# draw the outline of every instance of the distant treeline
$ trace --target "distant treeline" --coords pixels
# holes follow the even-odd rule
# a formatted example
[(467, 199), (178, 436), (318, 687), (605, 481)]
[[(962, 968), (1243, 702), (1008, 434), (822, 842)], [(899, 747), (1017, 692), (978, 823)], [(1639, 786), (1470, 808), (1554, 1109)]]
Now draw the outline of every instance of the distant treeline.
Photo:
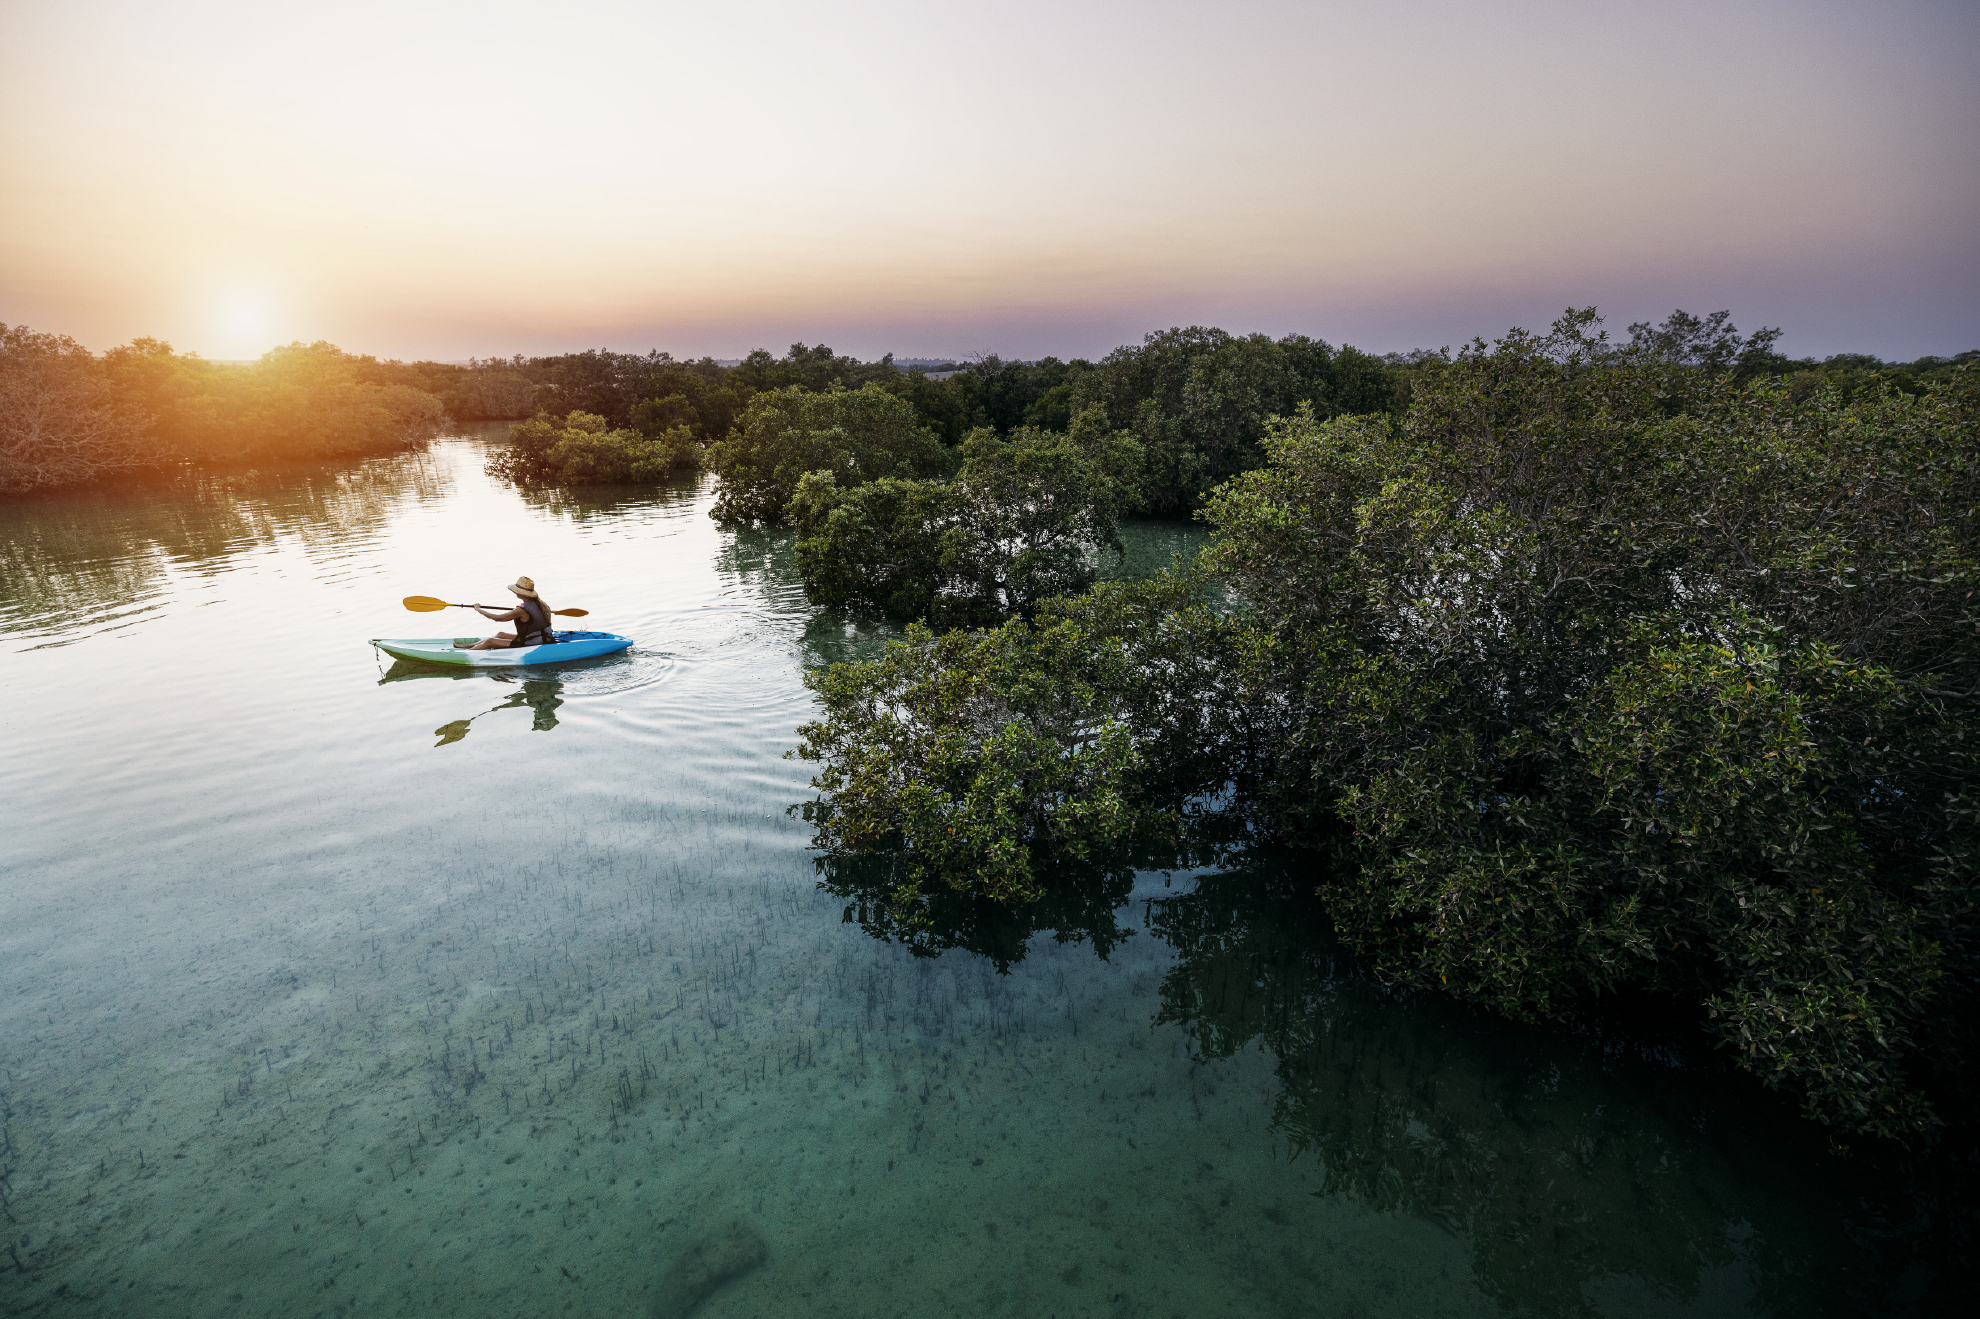
[[(752, 399), (782, 391), (881, 390), (909, 406), (924, 429), (952, 455), (972, 431), (1065, 433), (1075, 417), (1095, 407), (1142, 446), (1142, 472), (1134, 507), (1153, 514), (1186, 514), (1224, 479), (1260, 464), (1267, 419), (1309, 402), (1318, 417), (1404, 411), (1413, 377), (1442, 351), (1376, 356), (1297, 334), (1278, 339), (1194, 327), (1161, 331), (1096, 361), (983, 357), (952, 369), (900, 368), (890, 355), (868, 363), (821, 345), (794, 344), (781, 359), (762, 349), (735, 364), (605, 350), (455, 363), (382, 361), (324, 344), (289, 344), (249, 364), (211, 362), (147, 337), (96, 356), (67, 337), (0, 325), (0, 492), (82, 482), (133, 469), (333, 457), (389, 451), (437, 435), (449, 421), (542, 418), (560, 433), (574, 412), (603, 420), (604, 434), (668, 440), (675, 467), (744, 428)], [(1670, 320), (1653, 333), (1677, 336), (1669, 348), (1699, 365), (1785, 378), (1800, 396), (1827, 384), (1924, 394), (1975, 353), (1896, 364), (1863, 354), (1792, 360), (1771, 351), (1776, 331), (1740, 339), (1719, 316)], [(513, 475), (538, 481), (647, 479), (654, 465), (645, 452), (600, 466), (591, 442), (581, 476), (565, 477), (546, 447)]]
[(327, 343), (287, 345), (250, 364), (217, 363), (175, 352), (164, 342), (143, 338), (98, 356), (65, 337), (0, 325), (0, 492), (69, 485), (142, 469), (363, 455), (407, 447), (441, 433), (448, 406), (420, 369), (348, 354)]
[[(578, 411), (651, 438), (682, 423), (702, 449), (761, 430), (748, 414), (754, 400), (794, 389), (813, 394), (872, 388), (902, 401), (957, 468), (964, 439), (979, 429), (1009, 439), (1022, 430), (1064, 434), (1077, 416), (1097, 407), (1112, 426), (1127, 432), (1142, 449), (1139, 479), (1128, 510), (1157, 515), (1185, 515), (1201, 505), (1208, 492), (1231, 475), (1260, 466), (1267, 421), (1307, 403), (1318, 417), (1406, 412), (1413, 382), (1427, 367), (1449, 361), (1447, 350), (1375, 355), (1304, 336), (1235, 335), (1216, 328), (1189, 327), (1155, 332), (1100, 359), (1008, 361), (992, 354), (952, 369), (899, 368), (891, 356), (865, 362), (822, 345), (793, 344), (781, 359), (761, 349), (730, 367), (711, 358), (683, 362), (662, 351), (639, 355), (605, 350), (477, 364), (484, 373), (531, 382), (531, 411), (556, 419)], [(1862, 353), (1795, 360), (1774, 351), (1777, 329), (1740, 337), (1723, 311), (1703, 318), (1678, 312), (1659, 325), (1632, 325), (1630, 342), (1672, 361), (1744, 379), (1783, 377), (1797, 401), (1830, 384), (1846, 394), (1893, 389), (1918, 397), (1948, 379), (1955, 365), (1980, 357), (1980, 351), (1894, 364)], [(785, 522), (793, 516), (781, 504), (749, 513), (745, 522)], [(530, 471), (541, 482), (559, 479), (555, 466), (535, 464)], [(785, 482), (784, 500), (796, 491), (794, 475)], [(652, 408), (644, 425), (634, 410)]]

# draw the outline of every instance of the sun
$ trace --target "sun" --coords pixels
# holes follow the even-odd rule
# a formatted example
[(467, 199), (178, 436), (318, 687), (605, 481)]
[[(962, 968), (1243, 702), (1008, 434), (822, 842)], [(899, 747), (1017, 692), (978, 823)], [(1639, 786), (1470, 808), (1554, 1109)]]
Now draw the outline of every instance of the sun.
[(270, 346), (273, 319), (268, 299), (256, 293), (238, 292), (222, 296), (218, 301), (217, 320), (225, 356), (232, 358), (257, 357)]

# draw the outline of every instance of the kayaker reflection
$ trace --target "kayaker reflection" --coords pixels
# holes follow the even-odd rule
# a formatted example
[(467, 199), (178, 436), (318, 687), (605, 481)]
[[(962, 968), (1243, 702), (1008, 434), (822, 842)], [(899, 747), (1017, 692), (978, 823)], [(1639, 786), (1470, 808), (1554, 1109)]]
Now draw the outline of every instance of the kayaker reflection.
[(533, 711), (532, 731), (550, 731), (560, 723), (555, 712), (563, 703), (560, 695), (563, 685), (560, 681), (545, 679), (523, 681), (520, 691), (511, 694), (497, 709), (512, 709), (527, 706)]
[(499, 611), (477, 603), (471, 607), (491, 621), (516, 623), (514, 632), (502, 632), (472, 644), (456, 642), (456, 649), (485, 650), (524, 647), (547, 644), (553, 641), (549, 610), (530, 577), (521, 575), (507, 589), (519, 599), (517, 607)]
[[(518, 691), (511, 693), (505, 701), (481, 713), (493, 713), (500, 710), (527, 707), (533, 711), (532, 731), (549, 731), (558, 726), (557, 710), (563, 703), (561, 696), (563, 682), (552, 679), (523, 680)], [(466, 737), (474, 720), (483, 716), (477, 715), (467, 719), (453, 721), (434, 730), (439, 739), (435, 746), (443, 746), (458, 742)], [(496, 681), (511, 681), (505, 677)]]

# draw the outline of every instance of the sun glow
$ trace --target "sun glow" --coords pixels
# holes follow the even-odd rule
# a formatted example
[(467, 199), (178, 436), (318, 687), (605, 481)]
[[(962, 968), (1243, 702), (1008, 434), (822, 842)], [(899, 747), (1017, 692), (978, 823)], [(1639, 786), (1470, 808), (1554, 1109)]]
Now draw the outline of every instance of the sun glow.
[(1817, 340), (1897, 352), (1946, 351), (1979, 322), (1972, 248), (1980, 206), (1980, 82), (1969, 77), (1980, 19), (1953, 5), (1897, 0), (1903, 17), (1865, 26), (1850, 7), (1769, 0), (1675, 0), (1649, 9), (1525, 0), (1490, 7), (1440, 0), (1384, 9), (1337, 0), (1236, 0), (1228, 6), (1015, 0), (988, 24), (974, 10), (879, 0), (849, 12), (767, 0), (742, 19), (719, 7), (592, 0), (561, 7), (351, 0), (335, 21), (240, 0), (0, 5), (0, 320), (57, 327), (98, 348), (144, 333), (214, 356), (250, 356), (295, 337), (398, 357), (560, 351), (586, 343), (731, 356), (804, 338), (858, 353), (1096, 354), (1170, 323), (1315, 333), (1376, 349), (1436, 345), (1595, 301), (1619, 321), (1710, 305)]
[(275, 344), (275, 326), (269, 299), (257, 293), (236, 290), (215, 299), (212, 321), (214, 327), (213, 356), (226, 360), (257, 358)]

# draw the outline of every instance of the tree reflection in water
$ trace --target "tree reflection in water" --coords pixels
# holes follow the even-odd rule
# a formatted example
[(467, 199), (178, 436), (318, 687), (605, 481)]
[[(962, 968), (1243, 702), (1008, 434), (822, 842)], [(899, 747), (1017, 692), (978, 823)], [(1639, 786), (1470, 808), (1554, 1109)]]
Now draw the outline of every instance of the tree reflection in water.
[[(1150, 901), (1146, 927), (1175, 950), (1153, 1023), (1181, 1025), (1200, 1061), (1227, 1059), (1257, 1041), (1274, 1054), (1279, 1085), (1271, 1129), (1315, 1169), (1318, 1196), (1348, 1195), (1375, 1210), (1425, 1218), (1471, 1244), (1476, 1284), (1513, 1314), (1576, 1316), (1687, 1308), (1784, 1315), (1932, 1313), (1962, 1287), (1974, 1217), (1970, 1143), (1911, 1153), (1882, 1148), (1838, 1152), (1787, 1103), (1697, 1049), (1689, 1020), (1662, 1028), (1612, 1012), (1565, 1023), (1523, 1027), (1434, 995), (1400, 992), (1370, 980), (1333, 940), (1309, 870), (1274, 858), (1252, 858), (1241, 867), (1200, 875), (1188, 891)], [(1007, 906), (947, 890), (904, 894), (897, 860), (878, 856), (820, 859), (821, 888), (846, 900), (843, 920), (927, 958), (960, 948), (1009, 971), (1039, 932), (1107, 956), (1134, 932), (1120, 924), (1136, 866), (1058, 867), (1039, 902)]]
[(1956, 1285), (1946, 1262), (1967, 1257), (1971, 1202), (1956, 1210), (1941, 1192), (1970, 1199), (1959, 1174), (1971, 1161), (1860, 1149), (1845, 1159), (1787, 1104), (1706, 1057), (1685, 1057), (1689, 1036), (1668, 1043), (1607, 1018), (1554, 1027), (1522, 1027), (1432, 995), (1398, 992), (1367, 979), (1333, 942), (1308, 874), (1267, 863), (1203, 877), (1191, 892), (1151, 903), (1150, 926), (1179, 956), (1163, 983), (1157, 1021), (1183, 1025), (1203, 1059), (1228, 1058), (1256, 1039), (1278, 1056), (1274, 1129), (1324, 1171), (1324, 1194), (1348, 1194), (1378, 1210), (1423, 1216), (1472, 1242), (1476, 1283), (1514, 1313), (1593, 1315), (1627, 1292), (1693, 1305), (1748, 1292), (1741, 1309), (1803, 1316), (1858, 1309), (1899, 1314)]
[(934, 957), (954, 948), (989, 959), (1000, 973), (1024, 959), (1030, 938), (1048, 929), (1058, 943), (1088, 944), (1103, 961), (1134, 931), (1117, 923), (1134, 883), (1135, 867), (1125, 863), (1104, 867), (1062, 865), (1054, 872), (1041, 866), (1040, 876), (1050, 875), (1045, 895), (1035, 902), (1008, 904), (939, 885), (908, 895), (901, 887), (907, 878), (906, 867), (896, 855), (880, 854), (856, 857), (826, 856), (817, 860), (821, 889), (847, 901), (841, 918), (883, 942), (899, 942), (918, 957)]
[(243, 557), (287, 537), (313, 549), (348, 548), (380, 536), (403, 504), (438, 500), (451, 484), (444, 469), (427, 450), (356, 462), (298, 464), (232, 473), (199, 472), (50, 492), (6, 502), (8, 534), (0, 539), (0, 572), (8, 586), (0, 598), (0, 620), (12, 634), (72, 645), (92, 626), (156, 604), (171, 569), (207, 578), (236, 568)]
[(691, 473), (680, 473), (666, 481), (647, 485), (581, 485), (577, 486), (517, 487), (517, 493), (524, 504), (575, 523), (618, 517), (637, 510), (675, 507), (691, 501), (698, 487), (698, 475)]

